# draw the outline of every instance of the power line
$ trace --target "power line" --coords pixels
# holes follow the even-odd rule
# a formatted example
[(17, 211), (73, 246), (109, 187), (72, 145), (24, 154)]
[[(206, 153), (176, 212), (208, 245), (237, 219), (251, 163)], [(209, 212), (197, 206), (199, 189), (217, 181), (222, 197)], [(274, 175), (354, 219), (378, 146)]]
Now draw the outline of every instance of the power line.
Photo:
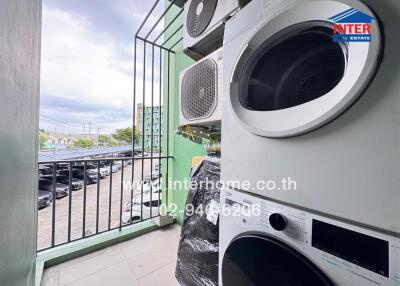
[(62, 123), (69, 124), (79, 125), (78, 123), (68, 122), (64, 120), (60, 119), (56, 119), (49, 116), (48, 115), (40, 114), (40, 116), (41, 116), (49, 120), (50, 120)]
[[(104, 126), (97, 126), (93, 123), (95, 122), (88, 122), (78, 123), (68, 122), (61, 119), (56, 119), (46, 115), (42, 114), (39, 115), (44, 119), (54, 122), (55, 123), (49, 123), (58, 126), (63, 126), (67, 129), (72, 129), (81, 133), (83, 132), (84, 135), (86, 135), (86, 127), (90, 128), (89, 134), (91, 134), (93, 129), (93, 128), (98, 130), (99, 127), (103, 132), (113, 133), (116, 129), (120, 128), (124, 128), (125, 124), (118, 127), (109, 127), (102, 125)], [(119, 120), (112, 120), (110, 121), (105, 121), (108, 123), (119, 122)]]

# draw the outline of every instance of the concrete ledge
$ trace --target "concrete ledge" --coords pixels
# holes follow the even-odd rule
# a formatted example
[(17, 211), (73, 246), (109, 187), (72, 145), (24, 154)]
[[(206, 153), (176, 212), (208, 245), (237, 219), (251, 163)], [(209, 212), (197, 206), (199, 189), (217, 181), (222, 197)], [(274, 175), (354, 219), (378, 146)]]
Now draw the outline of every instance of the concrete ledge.
[(36, 260), (36, 278), (35, 285), (40, 286), (44, 268), (58, 264), (90, 253), (119, 243), (133, 238), (160, 228), (155, 223), (148, 219), (147, 221), (141, 222), (131, 226), (125, 227), (120, 231), (117, 229), (74, 242), (53, 248), (39, 253)]

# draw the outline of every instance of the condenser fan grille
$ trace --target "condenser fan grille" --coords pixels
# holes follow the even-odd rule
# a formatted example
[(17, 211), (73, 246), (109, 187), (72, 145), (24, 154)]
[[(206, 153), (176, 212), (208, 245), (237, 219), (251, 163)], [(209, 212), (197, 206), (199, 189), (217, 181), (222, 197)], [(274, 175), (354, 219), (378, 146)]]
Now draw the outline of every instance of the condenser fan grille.
[(192, 0), (188, 10), (186, 22), (187, 22), (187, 30), (188, 34), (192, 37), (197, 37), (201, 35), (206, 29), (210, 23), (214, 15), (218, 0)]
[(217, 90), (216, 83), (217, 67), (215, 62), (211, 59), (207, 59), (198, 64), (186, 71), (183, 77), (181, 87), (181, 111), (184, 117), (188, 120), (194, 120), (209, 117), (215, 109), (217, 98)]

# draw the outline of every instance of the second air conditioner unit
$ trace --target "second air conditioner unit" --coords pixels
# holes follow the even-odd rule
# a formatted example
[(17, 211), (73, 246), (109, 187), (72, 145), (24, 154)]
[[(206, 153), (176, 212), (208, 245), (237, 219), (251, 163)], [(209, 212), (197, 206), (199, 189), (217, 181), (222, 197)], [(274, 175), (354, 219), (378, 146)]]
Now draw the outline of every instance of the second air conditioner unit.
[(180, 73), (180, 121), (180, 125), (196, 125), (209, 126), (218, 125), (221, 120), (223, 93), (223, 50), (222, 47)]

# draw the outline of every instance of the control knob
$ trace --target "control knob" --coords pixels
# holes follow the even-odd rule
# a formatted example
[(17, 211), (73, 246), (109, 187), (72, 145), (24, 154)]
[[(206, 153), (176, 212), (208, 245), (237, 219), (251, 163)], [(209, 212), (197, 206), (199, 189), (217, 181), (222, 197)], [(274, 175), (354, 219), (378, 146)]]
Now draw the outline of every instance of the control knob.
[(269, 222), (272, 228), (276, 230), (277, 231), (281, 231), (285, 229), (287, 225), (287, 219), (282, 214), (276, 213), (274, 213), (269, 216)]

